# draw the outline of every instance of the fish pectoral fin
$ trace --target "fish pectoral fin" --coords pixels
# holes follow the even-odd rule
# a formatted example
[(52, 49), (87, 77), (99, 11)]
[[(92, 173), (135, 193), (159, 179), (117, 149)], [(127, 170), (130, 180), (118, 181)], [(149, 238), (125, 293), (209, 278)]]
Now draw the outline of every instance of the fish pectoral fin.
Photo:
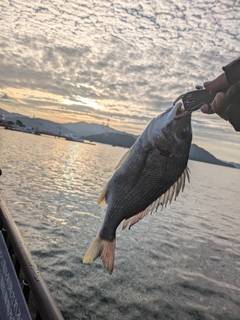
[(109, 184), (107, 184), (102, 191), (98, 200), (98, 205), (100, 205), (106, 202), (106, 196), (108, 185)]
[(86, 253), (83, 259), (83, 263), (86, 264), (90, 263), (97, 259), (99, 256), (102, 260), (103, 264), (110, 274), (113, 272), (114, 266), (115, 250), (116, 242), (116, 238), (112, 241), (108, 241), (103, 239), (102, 240), (99, 234), (98, 234), (89, 248)]

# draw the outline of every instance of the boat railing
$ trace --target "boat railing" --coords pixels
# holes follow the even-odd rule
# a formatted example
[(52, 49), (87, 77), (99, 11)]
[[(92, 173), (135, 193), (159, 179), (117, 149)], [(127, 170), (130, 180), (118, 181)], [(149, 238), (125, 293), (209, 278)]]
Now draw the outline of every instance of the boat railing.
[[(18, 229), (3, 200), (0, 195), (0, 231), (4, 238), (13, 267), (14, 267), (16, 276), (26, 302), (28, 310), (32, 320), (64, 320), (64, 319), (44, 280), (39, 271)], [(1, 282), (0, 284), (0, 291), (1, 289)]]

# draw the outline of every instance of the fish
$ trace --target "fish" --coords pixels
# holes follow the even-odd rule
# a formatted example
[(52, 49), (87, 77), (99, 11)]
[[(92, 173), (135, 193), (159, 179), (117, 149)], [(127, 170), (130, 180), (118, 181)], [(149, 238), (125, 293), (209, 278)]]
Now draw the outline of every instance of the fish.
[(180, 192), (184, 190), (186, 179), (190, 182), (189, 175), (189, 170), (187, 166), (192, 138), (191, 117), (192, 111), (188, 111), (183, 108), (180, 102), (166, 110), (166, 111), (152, 119), (145, 129), (132, 146), (124, 155), (117, 165), (111, 178), (104, 188), (99, 199), (98, 204), (107, 203), (107, 208), (105, 217), (100, 230), (84, 256), (83, 263), (89, 264), (99, 257), (101, 258), (104, 266), (110, 274), (113, 272), (114, 267), (116, 240), (116, 231), (119, 225), (123, 222), (123, 228), (130, 227), (147, 215), (150, 214), (160, 206), (165, 206), (171, 203), (173, 199), (176, 199)]

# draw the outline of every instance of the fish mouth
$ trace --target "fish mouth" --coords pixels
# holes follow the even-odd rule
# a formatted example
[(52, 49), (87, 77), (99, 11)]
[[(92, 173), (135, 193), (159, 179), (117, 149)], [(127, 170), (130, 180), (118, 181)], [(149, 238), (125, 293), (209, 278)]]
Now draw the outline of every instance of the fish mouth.
[(178, 120), (184, 117), (191, 115), (192, 111), (185, 110), (184, 107), (183, 107), (181, 102), (179, 102), (174, 106), (173, 107), (173, 111), (175, 114), (174, 120)]

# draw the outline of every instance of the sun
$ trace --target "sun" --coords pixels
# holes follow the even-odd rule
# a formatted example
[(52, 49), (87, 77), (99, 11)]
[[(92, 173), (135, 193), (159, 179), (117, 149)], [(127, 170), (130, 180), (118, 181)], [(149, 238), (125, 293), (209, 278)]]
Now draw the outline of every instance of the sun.
[(79, 96), (76, 96), (76, 100), (78, 100), (79, 101), (75, 101), (68, 99), (63, 99), (63, 104), (68, 105), (83, 105), (92, 108), (96, 110), (100, 110), (104, 109), (104, 107), (100, 105), (95, 101), (88, 98), (83, 97)]

